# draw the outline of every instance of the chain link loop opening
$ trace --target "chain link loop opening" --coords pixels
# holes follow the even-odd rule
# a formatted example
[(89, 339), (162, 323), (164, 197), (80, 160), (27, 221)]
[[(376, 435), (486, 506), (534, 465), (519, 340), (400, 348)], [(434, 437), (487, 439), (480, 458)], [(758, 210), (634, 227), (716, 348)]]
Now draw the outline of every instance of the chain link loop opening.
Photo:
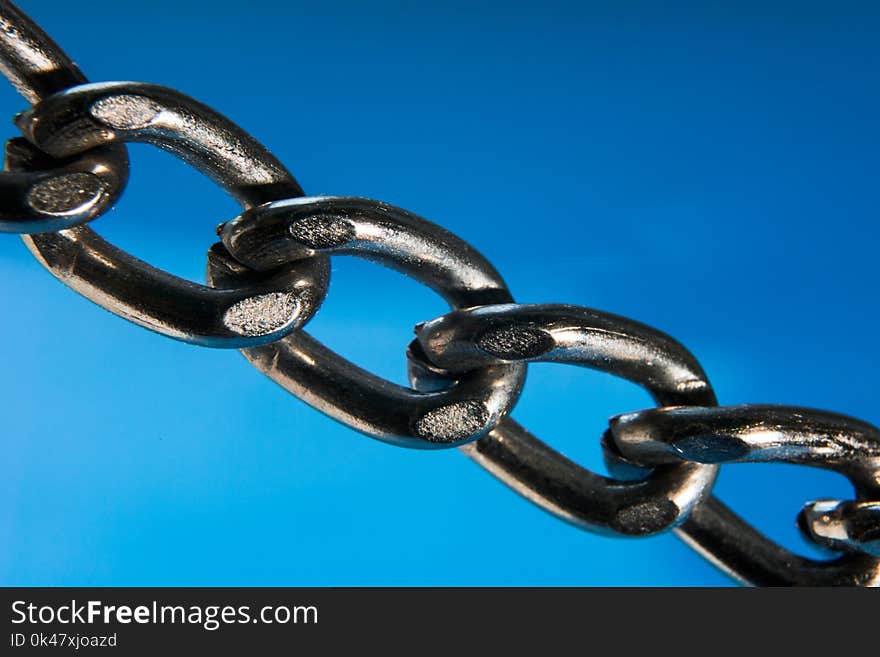
[[(782, 406), (719, 407), (701, 364), (680, 343), (655, 329), (619, 316), (572, 305), (517, 305), (497, 270), (473, 246), (425, 219), (381, 202), (349, 197), (307, 197), (288, 170), (247, 132), (212, 109), (170, 88), (135, 82), (90, 83), (60, 48), (13, 3), (0, 0), (0, 70), (32, 106), (14, 120), (26, 138), (11, 139), (6, 146), (6, 170), (0, 173), (0, 232), (18, 233), (39, 262), (64, 283), (107, 310), (163, 335), (203, 346), (239, 348), (255, 367), (315, 408), (369, 436), (401, 446), (429, 449), (458, 447), (493, 475), (542, 508), (586, 530), (637, 537), (673, 528), (689, 544), (731, 575), (753, 585), (880, 585), (880, 433), (871, 425), (834, 413)], [(107, 243), (84, 224), (108, 211), (122, 193), (128, 178), (127, 142), (147, 142), (173, 153), (218, 183), (242, 205), (244, 212), (220, 228), (220, 239), (208, 252), (208, 287), (172, 276)], [(322, 305), (328, 289), (330, 255), (355, 255), (395, 269), (429, 286), (449, 302), (453, 312), (419, 325), (407, 352), (412, 389), (394, 385), (348, 362), (301, 330)], [(660, 407), (613, 418), (602, 442), (612, 479), (588, 471), (549, 447), (508, 417), (522, 390), (529, 361), (575, 364), (623, 377), (647, 389)], [(807, 538), (838, 555), (830, 561), (807, 560), (776, 545), (710, 494), (720, 465), (756, 461), (796, 463), (838, 471), (853, 483), (855, 499), (807, 502), (797, 519)]]

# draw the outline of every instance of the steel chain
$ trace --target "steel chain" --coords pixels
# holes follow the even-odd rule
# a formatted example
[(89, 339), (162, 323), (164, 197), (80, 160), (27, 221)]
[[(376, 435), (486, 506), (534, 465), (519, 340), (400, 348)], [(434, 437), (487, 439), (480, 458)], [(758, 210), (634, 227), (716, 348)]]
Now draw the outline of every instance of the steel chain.
[[(218, 113), (172, 89), (133, 81), (90, 84), (60, 48), (12, 2), (0, 0), (0, 69), (32, 107), (15, 118), (25, 138), (10, 139), (0, 180), (0, 232), (19, 233), (38, 261), (62, 282), (111, 312), (164, 335), (203, 346), (238, 348), (255, 367), (315, 408), (365, 434), (398, 445), (420, 448), (458, 447), (508, 486), (553, 514), (586, 529), (616, 535), (647, 535), (673, 528), (693, 547), (742, 582), (757, 585), (880, 585), (880, 430), (847, 416), (809, 409), (759, 405), (718, 407), (712, 387), (695, 357), (675, 339), (635, 321), (575, 305), (517, 305), (500, 275), (475, 248), (426, 219), (376, 201), (346, 197), (306, 197), (292, 175), (256, 140)], [(120, 197), (128, 177), (128, 141), (147, 142), (168, 150), (209, 176), (241, 203), (245, 212), (223, 225), (208, 257), (208, 287), (167, 274), (110, 245), (83, 224), (107, 212)], [(361, 369), (326, 348), (302, 330), (324, 301), (329, 281), (329, 256), (355, 255), (395, 269), (431, 287), (450, 304), (452, 312), (416, 327), (417, 337), (408, 349), (411, 389), (397, 386)], [(614, 417), (601, 440), (612, 479), (588, 472), (538, 440), (508, 416), (523, 389), (527, 363), (539, 361), (575, 364), (621, 376), (649, 390), (659, 407)], [(806, 538), (838, 555), (825, 562), (798, 556), (771, 541), (710, 495), (720, 464), (757, 461), (786, 462), (833, 470), (847, 477), (855, 489), (854, 500), (819, 500), (806, 504), (797, 520)]]

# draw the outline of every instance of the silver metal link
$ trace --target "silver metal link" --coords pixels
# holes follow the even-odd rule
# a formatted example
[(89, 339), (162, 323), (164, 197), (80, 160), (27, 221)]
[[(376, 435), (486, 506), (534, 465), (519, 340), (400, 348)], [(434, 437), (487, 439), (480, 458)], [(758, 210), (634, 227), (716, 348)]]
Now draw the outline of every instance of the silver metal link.
[(860, 552), (880, 558), (880, 502), (872, 501), (866, 502), (844, 501), (823, 499), (807, 503), (799, 515), (799, 525), (804, 533), (813, 541), (834, 551), (843, 552)]
[[(252, 208), (224, 226), (221, 237), (233, 257), (256, 269), (283, 266), (317, 254), (354, 255), (396, 269), (434, 289), (454, 307), (513, 301), (500, 275), (474, 248), (431, 222), (393, 206), (364, 199), (340, 197), (316, 197), (283, 201)], [(458, 378), (443, 390), (420, 392), (398, 386), (372, 375), (327, 349), (300, 330), (269, 345), (244, 350), (244, 355), (256, 367), (287, 390), (328, 415), (372, 437), (406, 447), (441, 448), (459, 445), (484, 435), (514, 404), (524, 383), (525, 367), (519, 364), (498, 364), (478, 368)], [(209, 268), (209, 279), (213, 284), (235, 284), (235, 276)]]
[[(249, 276), (238, 288), (217, 290), (184, 280), (153, 267), (110, 245), (86, 226), (55, 233), (23, 237), (35, 257), (62, 282), (109, 311), (163, 335), (202, 346), (236, 348), (274, 341), (308, 321), (322, 302), (329, 280), (329, 263), (323, 255), (305, 259), (283, 272), (261, 277)], [(55, 157), (67, 157), (119, 142), (142, 141), (171, 151), (216, 181), (246, 208), (277, 198), (301, 195), (302, 190), (289, 172), (256, 140), (213, 110), (174, 90), (150, 84), (124, 82), (82, 85), (50, 97), (15, 120), (32, 144)], [(217, 248), (211, 258), (224, 257)]]
[(102, 82), (82, 85), (50, 96), (15, 118), (15, 123), (32, 144), (55, 157), (69, 157), (99, 146), (123, 142), (149, 143), (174, 154), (214, 180), (246, 208), (282, 198), (302, 196), (302, 190), (292, 175), (268, 150), (241, 128), (207, 106), (171, 88), (140, 82)]
[(805, 408), (765, 405), (749, 405), (728, 407), (649, 409), (612, 418), (609, 434), (616, 448), (630, 461), (645, 466), (682, 462), (723, 464), (751, 462), (785, 462), (831, 470), (846, 476), (853, 485), (859, 504), (854, 506), (831, 500), (809, 504), (802, 513), (801, 526), (809, 539), (818, 535), (820, 544), (849, 552), (829, 562), (816, 561), (795, 555), (751, 528), (716, 499), (700, 506), (680, 530), (697, 549), (744, 582), (766, 585), (797, 585), (880, 584), (880, 560), (875, 553), (879, 529), (876, 504), (880, 499), (880, 432), (876, 427), (847, 416)]
[[(652, 328), (615, 315), (570, 305), (498, 305), (455, 311), (417, 327), (417, 336), (427, 358), (436, 366), (455, 374), (479, 366), (509, 362), (553, 362), (579, 365), (620, 376), (645, 387), (660, 404), (715, 404), (715, 397), (705, 374), (694, 357), (680, 343)], [(716, 477), (717, 467), (677, 463), (664, 465), (634, 481), (614, 480), (588, 471), (542, 443), (510, 418), (503, 420), (484, 437), (462, 450), (497, 478), (528, 499), (565, 520), (592, 531), (628, 535), (644, 535), (666, 530), (683, 522), (698, 503), (708, 496)], [(410, 370), (414, 387), (435, 385), (435, 379), (417, 365)]]
[(799, 556), (773, 542), (713, 496), (694, 509), (687, 521), (675, 531), (689, 546), (721, 570), (742, 583), (754, 586), (847, 586), (880, 587), (880, 570), (875, 557), (861, 553), (849, 553), (829, 561), (821, 561)]
[(53, 93), (87, 82), (86, 78), (74, 63), (53, 40), (17, 6), (6, 0), (0, 0), (0, 67), (0, 71), (29, 104), (35, 104)]
[[(62, 160), (49, 158), (38, 152), (24, 152), (27, 148), (15, 140), (6, 148), (18, 152), (17, 158), (29, 160), (31, 171), (0, 172), (0, 233), (35, 233), (65, 229), (90, 221), (110, 209), (124, 189), (128, 173), (128, 159), (125, 146), (116, 145), (84, 152)], [(51, 38), (11, 2), (0, 0), (0, 71), (29, 103), (37, 103), (52, 94), (86, 82), (85, 76)]]
[[(427, 449), (455, 446), (521, 495), (568, 522), (592, 531), (626, 536), (648, 535), (671, 528), (714, 563), (743, 582), (759, 585), (880, 585), (880, 431), (871, 425), (833, 413), (783, 406), (719, 407), (701, 364), (680, 343), (655, 329), (619, 316), (571, 305), (516, 305), (502, 277), (478, 251), (451, 233), (402, 209), (372, 200), (347, 197), (306, 197), (289, 171), (250, 135), (213, 110), (170, 88), (133, 82), (91, 84), (48, 36), (9, 1), (0, 0), (0, 70), (33, 107), (15, 118), (25, 137), (7, 142), (6, 171), (0, 173), (0, 232), (33, 233), (22, 238), (39, 262), (62, 282), (113, 313), (169, 337), (205, 346), (238, 348), (257, 369), (315, 408), (365, 434), (396, 445)], [(170, 151), (214, 180), (243, 205), (244, 212), (220, 228), (220, 240), (208, 252), (208, 287), (172, 276), (112, 246), (83, 224), (109, 210), (126, 185), (129, 168), (125, 142), (146, 142)], [(330, 255), (354, 255), (388, 266), (433, 288), (454, 310), (418, 327), (407, 352), (412, 389), (392, 384), (352, 364), (300, 330), (318, 310), (328, 292)], [(528, 362), (572, 363), (619, 376), (646, 388), (660, 408), (617, 416), (601, 439), (611, 478), (592, 473), (550, 448), (508, 417), (523, 388)], [(806, 538), (837, 555), (828, 562), (805, 558), (776, 545), (710, 494), (721, 464), (759, 461), (787, 462), (833, 470), (846, 476), (855, 488), (854, 500), (821, 499), (806, 504), (797, 518)]]

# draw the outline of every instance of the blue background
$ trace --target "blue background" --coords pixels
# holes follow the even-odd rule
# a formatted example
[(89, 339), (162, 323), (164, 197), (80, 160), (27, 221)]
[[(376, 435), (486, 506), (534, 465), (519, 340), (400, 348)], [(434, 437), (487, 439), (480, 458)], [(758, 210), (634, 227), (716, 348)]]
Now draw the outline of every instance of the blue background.
[[(577, 303), (633, 317), (676, 336), (701, 359), (723, 403), (772, 402), (817, 406), (880, 422), (873, 385), (880, 358), (874, 346), (878, 184), (878, 10), (875, 2), (575, 3), (230, 2), (93, 0), (88, 3), (21, 2), (94, 81), (128, 79), (169, 84), (213, 106), (259, 137), (288, 165), (308, 192), (376, 197), (428, 217), (474, 243), (504, 274), (518, 301)], [(558, 521), (522, 500), (455, 451), (423, 452), (391, 448), (336, 424), (269, 382), (237, 354), (186, 346), (127, 324), (75, 295), (44, 272), (14, 236), (0, 236), (2, 459), (0, 465), (0, 583), (10, 585), (721, 585), (729, 581), (672, 536), (623, 541), (588, 534)], [(116, 209), (93, 226), (125, 249), (178, 274), (203, 281), (204, 257), (216, 224), (237, 214), (235, 202), (169, 154), (135, 144), (130, 188)], [(359, 364), (403, 383), (404, 351), (415, 323), (445, 312), (444, 302), (415, 283), (369, 263), (338, 258), (328, 300), (308, 330)], [(572, 457), (601, 471), (599, 439), (608, 416), (650, 405), (647, 395), (629, 383), (576, 367), (534, 366), (514, 417)], [(805, 499), (850, 495), (847, 483), (834, 474), (778, 465), (741, 465), (724, 468), (716, 492), (771, 536), (803, 551), (793, 519)], [(6, 86), (0, 100), (10, 116), (25, 104)]]

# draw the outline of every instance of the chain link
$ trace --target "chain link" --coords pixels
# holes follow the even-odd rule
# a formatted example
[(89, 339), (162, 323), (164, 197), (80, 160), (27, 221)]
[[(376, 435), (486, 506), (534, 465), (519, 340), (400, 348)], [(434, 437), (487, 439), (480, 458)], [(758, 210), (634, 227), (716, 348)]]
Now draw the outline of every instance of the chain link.
[[(715, 404), (715, 396), (697, 360), (677, 341), (649, 327), (618, 316), (575, 306), (549, 305), (495, 305), (454, 312), (419, 326), (417, 338), (429, 360), (451, 375), (490, 363), (542, 361), (575, 364), (611, 373), (642, 385), (659, 404)], [(483, 439), (466, 447), (466, 453), (500, 480), (549, 511), (588, 530), (629, 535), (652, 534), (680, 524), (709, 493), (715, 481), (718, 468), (681, 461), (663, 465), (648, 473), (640, 472), (638, 480), (608, 479), (582, 469), (547, 447), (510, 418), (505, 418)], [(416, 387), (420, 386), (420, 368), (411, 367), (411, 380)]]
[(681, 529), (683, 535), (721, 566), (749, 582), (770, 585), (880, 585), (880, 562), (876, 543), (880, 537), (876, 501), (880, 499), (880, 431), (871, 425), (840, 414), (795, 407), (764, 405), (747, 405), (720, 408), (674, 407), (641, 411), (612, 418), (608, 435), (621, 455), (635, 463), (651, 466), (682, 461), (721, 464), (752, 462), (782, 462), (832, 470), (845, 476), (853, 486), (857, 501), (821, 500), (806, 504), (799, 517), (799, 525), (806, 538), (842, 554), (838, 559), (821, 562), (797, 556), (749, 528), (746, 522), (715, 499), (700, 508)]
[[(852, 418), (812, 409), (759, 405), (720, 407), (704, 370), (686, 347), (657, 330), (625, 318), (573, 305), (517, 305), (498, 271), (470, 245), (426, 219), (377, 201), (346, 197), (306, 197), (292, 175), (256, 140), (217, 112), (170, 88), (135, 82), (90, 83), (56, 44), (11, 2), (0, 0), (0, 69), (32, 106), (15, 119), (24, 136), (7, 142), (5, 171), (0, 174), (0, 232), (18, 233), (39, 262), (66, 285), (115, 314), (164, 335), (202, 346), (236, 348), (260, 371), (319, 410), (369, 436), (401, 446), (423, 448), (456, 447), (520, 494), (561, 518), (590, 531), (629, 536), (652, 534), (670, 529), (732, 576), (752, 585), (880, 585), (880, 430)], [(107, 243), (83, 224), (109, 211), (123, 191), (129, 171), (125, 142), (146, 142), (172, 152), (215, 181), (242, 204), (244, 212), (219, 228), (220, 240), (208, 250), (208, 286), (176, 278)], [(418, 326), (408, 352), (411, 389), (392, 384), (343, 359), (301, 330), (322, 305), (328, 289), (330, 256), (355, 255), (400, 271), (440, 293), (453, 311)], [(591, 473), (544, 444), (509, 417), (524, 385), (528, 362), (573, 363), (637, 382), (650, 393), (659, 407), (616, 416), (601, 440), (611, 478)], [(772, 542), (710, 494), (721, 464), (761, 461), (792, 463), (832, 470), (846, 476), (854, 487), (854, 499), (807, 502), (797, 519), (805, 538), (837, 555), (826, 562), (800, 557)]]
[[(128, 174), (128, 159), (126, 149), (118, 145), (97, 149), (68, 158), (49, 158), (18, 138), (7, 145), (7, 163), (10, 158), (29, 164), (25, 170), (0, 172), (0, 233), (37, 233), (63, 230), (92, 220), (110, 209), (124, 189)], [(0, 70), (29, 103), (38, 103), (55, 93), (86, 82), (86, 78), (57, 44), (11, 2), (0, 2)]]
[[(258, 270), (287, 265), (318, 254), (355, 255), (391, 267), (436, 290), (453, 308), (514, 301), (500, 275), (473, 247), (436, 225), (403, 210), (379, 202), (354, 198), (316, 197), (269, 203), (248, 211), (226, 224), (220, 234), (225, 246), (242, 264)], [(440, 390), (416, 391), (400, 387), (370, 374), (322, 346), (303, 331), (297, 331), (278, 341), (243, 351), (245, 356), (254, 366), (295, 395), (334, 418), (370, 436), (399, 445), (421, 448), (441, 448), (465, 443), (485, 435), (515, 404), (524, 383), (525, 365), (493, 363), (471, 370)], [(233, 284), (236, 276), (209, 266), (209, 282)], [(417, 344), (409, 352), (418, 353)]]
[[(171, 276), (115, 248), (86, 226), (66, 231), (28, 236), (22, 238), (40, 262), (61, 281), (108, 310), (161, 334), (203, 346), (238, 348), (273, 341), (303, 325), (316, 313), (329, 284), (329, 262), (323, 255), (304, 259), (295, 266), (263, 276), (250, 276), (234, 288), (214, 289)], [(121, 82), (79, 85), (49, 97), (16, 118), (16, 123), (30, 142), (53, 157), (71, 157), (119, 142), (145, 142), (168, 150), (210, 177), (247, 209), (272, 200), (303, 195), (293, 176), (256, 140), (213, 110), (174, 90), (150, 84)], [(26, 165), (13, 159), (7, 163), (12, 169)]]

